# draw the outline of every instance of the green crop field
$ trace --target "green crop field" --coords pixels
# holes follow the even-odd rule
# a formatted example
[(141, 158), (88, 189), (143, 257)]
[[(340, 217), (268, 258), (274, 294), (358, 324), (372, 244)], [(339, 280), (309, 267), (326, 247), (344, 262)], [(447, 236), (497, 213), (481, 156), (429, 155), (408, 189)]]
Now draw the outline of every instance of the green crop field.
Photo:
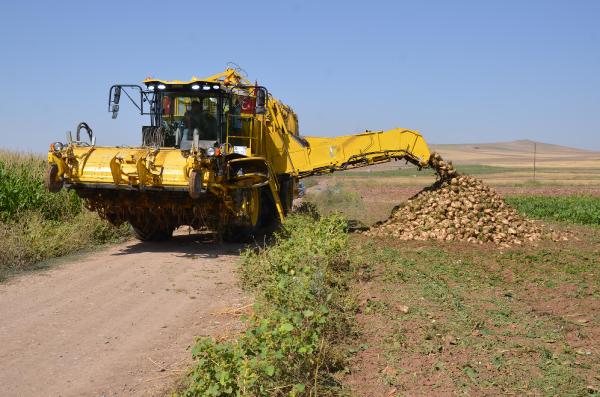
[(523, 195), (519, 196), (510, 196), (506, 198), (507, 202), (529, 217), (536, 219), (540, 219), (567, 222), (576, 224), (600, 226), (600, 197), (575, 195), (571, 196), (534, 196)]
[(60, 256), (86, 248), (92, 248), (97, 245), (121, 239), (129, 234), (127, 227), (116, 228), (99, 219), (97, 215), (84, 209), (81, 201), (74, 193), (63, 190), (55, 195), (46, 191), (43, 182), (46, 164), (45, 158), (37, 155), (0, 151), (0, 281), (11, 274), (44, 266), (44, 260)]

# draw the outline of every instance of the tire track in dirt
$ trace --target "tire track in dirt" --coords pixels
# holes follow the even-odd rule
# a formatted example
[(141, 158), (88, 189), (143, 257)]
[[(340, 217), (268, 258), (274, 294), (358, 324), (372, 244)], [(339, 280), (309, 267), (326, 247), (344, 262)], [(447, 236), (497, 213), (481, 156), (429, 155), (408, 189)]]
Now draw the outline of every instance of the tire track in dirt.
[(197, 335), (222, 336), (237, 332), (241, 327), (239, 316), (233, 308), (246, 306), (249, 300), (236, 285), (234, 270), (240, 246), (215, 243), (204, 239), (199, 235), (179, 235), (167, 243), (143, 243), (131, 241), (92, 253), (82, 258), (72, 258), (48, 271), (23, 275), (0, 285), (0, 395), (39, 396), (74, 396), (161, 395), (168, 391), (185, 373), (192, 361), (190, 349)]

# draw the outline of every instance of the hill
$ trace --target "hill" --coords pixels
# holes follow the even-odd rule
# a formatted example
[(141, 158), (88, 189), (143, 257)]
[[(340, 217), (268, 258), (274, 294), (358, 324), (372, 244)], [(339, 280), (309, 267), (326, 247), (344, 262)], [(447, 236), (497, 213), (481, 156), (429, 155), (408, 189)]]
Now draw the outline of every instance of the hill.
[(533, 164), (534, 143), (536, 147), (536, 162), (541, 167), (582, 168), (600, 168), (600, 152), (584, 150), (570, 147), (527, 140), (519, 140), (515, 141), (479, 144), (430, 144), (432, 150), (437, 151), (445, 158), (449, 159), (458, 164), (479, 164), (496, 166), (529, 167)]

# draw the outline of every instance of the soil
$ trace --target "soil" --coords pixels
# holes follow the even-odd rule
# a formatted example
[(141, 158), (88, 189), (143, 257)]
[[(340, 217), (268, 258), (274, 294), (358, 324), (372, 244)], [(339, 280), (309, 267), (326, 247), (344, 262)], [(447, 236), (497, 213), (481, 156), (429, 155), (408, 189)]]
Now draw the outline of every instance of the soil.
[(230, 337), (240, 332), (240, 308), (247, 308), (250, 301), (236, 285), (234, 270), (240, 246), (216, 243), (201, 235), (180, 234), (167, 243), (144, 243), (129, 241), (80, 258), (72, 258), (48, 271), (26, 274), (0, 285), (0, 395), (7, 396), (138, 396), (165, 395), (182, 379), (192, 362), (191, 349), (197, 336)]
[[(595, 247), (600, 234), (585, 227), (572, 227), (570, 231), (576, 238), (568, 242), (556, 243), (545, 241), (527, 249), (499, 251), (493, 245), (475, 246), (462, 242), (449, 243), (406, 241), (388, 238), (375, 241), (360, 235), (353, 235), (354, 245), (374, 244), (373, 252), (393, 249), (410, 259), (407, 263), (415, 267), (413, 271), (387, 263), (374, 261), (365, 278), (356, 282), (360, 310), (356, 317), (361, 333), (355, 345), (362, 346), (351, 360), (348, 373), (341, 380), (356, 396), (446, 395), (583, 395), (600, 390), (599, 361), (600, 331), (597, 325), (600, 318), (598, 279), (594, 264), (599, 252)], [(457, 275), (427, 263), (422, 254), (440, 252), (442, 262), (464, 261), (465, 270)], [(441, 304), (445, 299), (452, 303)], [(412, 279), (422, 273), (422, 278)]]

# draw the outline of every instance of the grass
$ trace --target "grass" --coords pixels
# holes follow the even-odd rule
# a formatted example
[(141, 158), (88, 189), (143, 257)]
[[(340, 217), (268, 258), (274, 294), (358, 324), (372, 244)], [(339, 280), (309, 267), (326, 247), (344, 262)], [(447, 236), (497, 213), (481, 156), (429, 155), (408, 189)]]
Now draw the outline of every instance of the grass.
[(116, 228), (111, 226), (96, 215), (84, 209), (81, 201), (74, 192), (63, 190), (55, 195), (46, 191), (43, 182), (46, 164), (45, 159), (37, 155), (0, 151), (0, 281), (15, 273), (38, 268), (41, 261), (75, 252), (81, 249), (122, 239), (130, 234), (126, 227)]
[(571, 196), (515, 196), (507, 197), (506, 201), (522, 213), (531, 218), (564, 222), (576, 224), (600, 226), (600, 197), (575, 195)]
[(189, 376), (187, 387), (180, 394), (186, 396), (275, 396), (338, 395), (342, 390), (332, 374), (344, 365), (344, 355), (339, 345), (351, 333), (352, 301), (348, 295), (347, 286), (350, 273), (345, 220), (335, 215), (319, 218), (302, 215), (287, 217), (282, 233), (278, 233), (272, 246), (255, 250), (247, 250), (241, 257), (240, 276), (244, 287), (254, 292), (256, 299), (253, 312), (246, 320), (247, 329), (237, 340), (218, 342), (210, 338), (200, 338), (192, 352), (196, 362)]

